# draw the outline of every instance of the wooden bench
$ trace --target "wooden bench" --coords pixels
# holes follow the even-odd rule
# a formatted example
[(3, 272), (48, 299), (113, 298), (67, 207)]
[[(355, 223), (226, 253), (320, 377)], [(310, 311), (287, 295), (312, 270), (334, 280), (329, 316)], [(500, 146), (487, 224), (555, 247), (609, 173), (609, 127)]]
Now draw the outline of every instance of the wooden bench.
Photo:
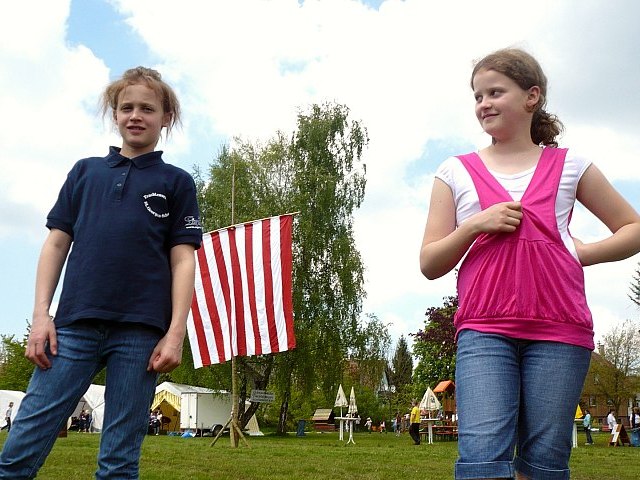
[(456, 425), (435, 425), (431, 428), (433, 429), (433, 434), (436, 439), (445, 440), (457, 440), (458, 436), (458, 430)]

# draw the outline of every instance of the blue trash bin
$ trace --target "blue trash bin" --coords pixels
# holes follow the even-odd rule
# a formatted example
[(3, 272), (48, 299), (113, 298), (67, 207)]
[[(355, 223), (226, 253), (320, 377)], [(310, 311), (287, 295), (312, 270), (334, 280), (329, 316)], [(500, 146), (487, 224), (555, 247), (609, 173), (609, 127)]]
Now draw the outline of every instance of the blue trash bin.
[(305, 436), (305, 430), (306, 420), (302, 419), (301, 418), (298, 422), (296, 436), (300, 437), (301, 436)]

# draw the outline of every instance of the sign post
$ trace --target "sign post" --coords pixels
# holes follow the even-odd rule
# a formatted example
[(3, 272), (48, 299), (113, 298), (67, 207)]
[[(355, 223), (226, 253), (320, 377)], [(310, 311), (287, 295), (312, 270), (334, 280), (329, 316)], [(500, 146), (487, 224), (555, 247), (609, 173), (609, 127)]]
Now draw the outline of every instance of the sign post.
[(263, 390), (251, 390), (250, 401), (254, 403), (273, 403), (275, 400), (275, 393)]
[(609, 446), (616, 446), (620, 445), (624, 446), (626, 444), (632, 446), (628, 435), (623, 424), (618, 424), (614, 429), (611, 434), (609, 442)]

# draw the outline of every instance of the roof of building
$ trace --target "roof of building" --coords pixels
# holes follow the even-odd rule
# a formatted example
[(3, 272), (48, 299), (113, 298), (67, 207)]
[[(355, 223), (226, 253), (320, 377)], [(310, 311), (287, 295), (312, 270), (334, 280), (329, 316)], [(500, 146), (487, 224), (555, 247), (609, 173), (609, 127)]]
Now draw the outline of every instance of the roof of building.
[(445, 380), (438, 383), (438, 384), (433, 390), (434, 393), (453, 392), (455, 389), (455, 385), (453, 381), (449, 380)]
[(334, 415), (333, 410), (329, 409), (317, 408), (312, 418), (313, 421), (329, 421), (333, 419)]

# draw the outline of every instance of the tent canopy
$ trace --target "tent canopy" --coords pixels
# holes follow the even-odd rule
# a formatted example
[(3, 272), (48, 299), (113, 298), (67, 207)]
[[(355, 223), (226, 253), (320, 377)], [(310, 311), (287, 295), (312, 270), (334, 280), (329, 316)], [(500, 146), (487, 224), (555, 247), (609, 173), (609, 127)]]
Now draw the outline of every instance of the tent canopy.
[(222, 395), (230, 393), (224, 390), (217, 391), (209, 388), (188, 385), (169, 382), (163, 382), (156, 387), (154, 400), (150, 409), (155, 410), (164, 401), (176, 410), (180, 411), (181, 399), (181, 394), (194, 392), (199, 393), (218, 393)]
[(104, 396), (105, 392), (105, 386), (99, 385), (91, 384), (88, 389), (82, 397), (70, 417), (78, 417), (83, 410), (89, 410), (91, 414), (91, 430), (98, 432), (102, 430), (103, 425), (105, 402)]
[(7, 410), (10, 402), (13, 402), (12, 412), (11, 419), (14, 419), (19, 409), (22, 400), (26, 393), (20, 391), (8, 390), (0, 390), (0, 428), (6, 425), (5, 417), (5, 413)]
[[(180, 431), (181, 427), (181, 415), (183, 404), (183, 398), (190, 397), (194, 394), (200, 394), (208, 397), (204, 403), (199, 403), (200, 406), (204, 408), (206, 403), (209, 409), (213, 406), (218, 410), (224, 410), (223, 419), (219, 423), (224, 424), (228, 418), (230, 410), (230, 392), (223, 390), (215, 390), (208, 388), (175, 383), (171, 382), (164, 382), (156, 387), (156, 393), (151, 406), (151, 410), (160, 409), (163, 416), (163, 425), (161, 429), (171, 431)], [(262, 435), (255, 415), (254, 414), (246, 425), (249, 435)], [(185, 407), (187, 413), (189, 407)]]
[(206, 394), (213, 393), (228, 394), (227, 390), (217, 392), (213, 389), (170, 382), (164, 382), (156, 386), (156, 392), (151, 406), (151, 410), (159, 409), (163, 416), (163, 424), (162, 429), (169, 431), (180, 431), (180, 414), (182, 407), (182, 393), (201, 393)]

